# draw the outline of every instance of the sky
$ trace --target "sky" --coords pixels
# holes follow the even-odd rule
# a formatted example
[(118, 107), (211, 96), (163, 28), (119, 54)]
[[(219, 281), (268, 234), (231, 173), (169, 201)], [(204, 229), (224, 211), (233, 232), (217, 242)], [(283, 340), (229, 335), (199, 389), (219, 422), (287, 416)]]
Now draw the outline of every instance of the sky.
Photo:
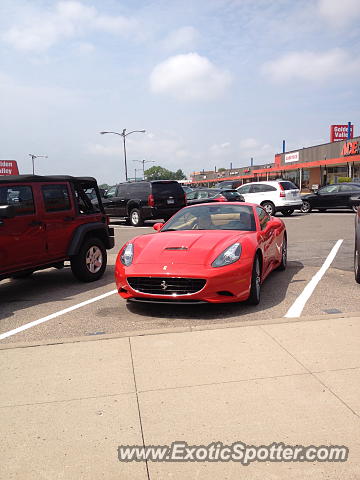
[(0, 159), (16, 159), (21, 173), (31, 173), (31, 154), (48, 156), (36, 159), (36, 174), (62, 174), (95, 176), (99, 183), (113, 184), (125, 180), (122, 137), (115, 135), (99, 135), (100, 131), (146, 130), (146, 133), (133, 133), (126, 138), (129, 177), (139, 176), (141, 165), (134, 160), (147, 160), (146, 167), (160, 165), (171, 170), (182, 169), (188, 176), (194, 171), (244, 166), (249, 165), (252, 156), (256, 165), (272, 162), (286, 139), (286, 151), (328, 142), (330, 125), (351, 122), (355, 124), (355, 136), (360, 135), (360, 104), (359, 85), (360, 63), (360, 0), (350, 0), (126, 0), (50, 1), (46, 0), (0, 0)]

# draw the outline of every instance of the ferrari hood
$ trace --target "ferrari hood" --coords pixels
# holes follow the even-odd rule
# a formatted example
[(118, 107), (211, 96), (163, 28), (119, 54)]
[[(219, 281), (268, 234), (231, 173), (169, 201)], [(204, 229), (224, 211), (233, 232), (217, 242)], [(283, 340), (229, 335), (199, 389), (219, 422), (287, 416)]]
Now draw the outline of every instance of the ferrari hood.
[(210, 263), (225, 249), (237, 241), (241, 242), (241, 238), (254, 232), (223, 231), (200, 231), (164, 232), (138, 237), (133, 241), (134, 245), (134, 257), (133, 264), (178, 264), (205, 265)]

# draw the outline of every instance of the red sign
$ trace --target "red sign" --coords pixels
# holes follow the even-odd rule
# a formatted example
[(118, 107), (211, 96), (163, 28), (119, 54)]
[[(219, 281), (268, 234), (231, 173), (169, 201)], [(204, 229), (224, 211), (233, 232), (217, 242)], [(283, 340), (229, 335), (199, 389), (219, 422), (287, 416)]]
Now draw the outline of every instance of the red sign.
[(17, 162), (13, 160), (0, 160), (0, 175), (18, 175), (19, 173), (18, 169)]
[[(348, 125), (331, 125), (330, 130), (330, 142), (340, 141), (345, 140), (348, 138)], [(350, 132), (350, 138), (353, 138), (353, 125), (351, 125)]]
[(360, 153), (360, 144), (358, 141), (354, 141), (352, 142), (346, 142), (343, 146), (341, 153), (341, 155), (345, 156), (350, 155), (355, 155)]

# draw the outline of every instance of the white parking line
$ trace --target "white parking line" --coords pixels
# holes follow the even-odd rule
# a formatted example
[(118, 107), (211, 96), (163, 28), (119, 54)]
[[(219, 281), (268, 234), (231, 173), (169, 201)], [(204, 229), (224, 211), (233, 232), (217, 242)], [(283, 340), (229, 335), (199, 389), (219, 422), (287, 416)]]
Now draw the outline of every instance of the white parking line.
[(47, 316), (34, 321), (23, 325), (17, 328), (4, 333), (0, 335), (0, 341), (11, 336), (40, 324), (77, 309), (107, 297), (116, 293), (117, 293), (117, 289), (111, 291), (80, 303), (62, 310), (54, 313)]
[(320, 269), (312, 278), (290, 308), (289, 309), (285, 316), (287, 318), (295, 318), (300, 317), (304, 307), (306, 303), (311, 296), (317, 285), (327, 270), (330, 266), (336, 255), (344, 239), (339, 239), (336, 243), (330, 252)]

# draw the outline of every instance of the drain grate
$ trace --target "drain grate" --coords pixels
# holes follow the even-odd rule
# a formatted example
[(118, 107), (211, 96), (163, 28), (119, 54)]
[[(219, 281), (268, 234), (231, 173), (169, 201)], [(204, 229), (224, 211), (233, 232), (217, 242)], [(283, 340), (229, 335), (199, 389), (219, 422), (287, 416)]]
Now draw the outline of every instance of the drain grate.
[(87, 336), (100, 335), (107, 333), (104, 331), (100, 331), (96, 332), (86, 333)]
[(343, 313), (343, 312), (335, 308), (331, 309), (327, 309), (322, 311), (326, 313), (329, 314), (334, 314)]

